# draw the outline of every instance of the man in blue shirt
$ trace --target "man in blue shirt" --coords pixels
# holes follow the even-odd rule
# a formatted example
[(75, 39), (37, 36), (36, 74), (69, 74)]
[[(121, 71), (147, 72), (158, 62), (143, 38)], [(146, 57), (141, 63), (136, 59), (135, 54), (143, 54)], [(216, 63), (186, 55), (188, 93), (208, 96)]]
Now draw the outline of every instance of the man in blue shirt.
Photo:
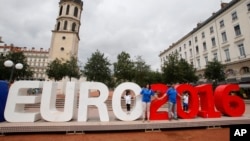
[(171, 87), (167, 90), (166, 95), (168, 98), (168, 116), (170, 121), (174, 118), (176, 120), (178, 120), (177, 113), (177, 96), (180, 96), (177, 91), (174, 87), (174, 84), (171, 84)]

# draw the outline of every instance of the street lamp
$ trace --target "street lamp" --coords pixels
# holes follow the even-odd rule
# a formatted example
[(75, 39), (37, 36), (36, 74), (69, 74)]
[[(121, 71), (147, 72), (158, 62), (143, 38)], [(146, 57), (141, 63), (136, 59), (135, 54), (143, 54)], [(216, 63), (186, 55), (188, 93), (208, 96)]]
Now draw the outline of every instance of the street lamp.
[(14, 69), (19, 69), (20, 71), (23, 67), (23, 64), (20, 63), (14, 64), (13, 61), (9, 60), (7, 60), (4, 62), (4, 66), (7, 67), (13, 67), (11, 69), (11, 73), (9, 81), (9, 84), (12, 80), (13, 74), (14, 73)]

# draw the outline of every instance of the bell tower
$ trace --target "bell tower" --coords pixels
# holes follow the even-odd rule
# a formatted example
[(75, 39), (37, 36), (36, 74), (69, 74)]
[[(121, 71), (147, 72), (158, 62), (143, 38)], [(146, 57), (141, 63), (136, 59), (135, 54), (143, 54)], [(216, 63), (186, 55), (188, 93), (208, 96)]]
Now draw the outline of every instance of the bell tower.
[(79, 31), (81, 23), (81, 15), (83, 8), (83, 4), (82, 0), (60, 0), (59, 5), (59, 14), (56, 20), (56, 24), (53, 30), (52, 31), (52, 35), (50, 48), (49, 55), (49, 60), (52, 61), (57, 58), (65, 60), (69, 60), (71, 56), (76, 57), (77, 59), (78, 53), (78, 47), (80, 39), (79, 35)]

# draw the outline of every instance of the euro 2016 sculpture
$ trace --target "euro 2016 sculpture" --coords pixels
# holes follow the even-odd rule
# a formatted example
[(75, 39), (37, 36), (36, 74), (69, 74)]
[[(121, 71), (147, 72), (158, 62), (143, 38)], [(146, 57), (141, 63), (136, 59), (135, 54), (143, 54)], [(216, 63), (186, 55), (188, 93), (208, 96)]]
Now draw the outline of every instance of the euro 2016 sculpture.
[[(57, 86), (55, 82), (42, 81), (18, 81), (13, 84), (8, 91), (8, 85), (5, 81), (0, 81), (0, 91), (1, 95), (0, 104), (0, 117), (5, 117), (0, 119), (1, 121), (16, 122), (34, 122), (40, 119), (43, 119), (50, 122), (67, 122), (75, 118), (79, 122), (87, 122), (89, 105), (95, 105), (98, 109), (100, 120), (102, 122), (109, 122), (109, 116), (106, 103), (104, 102), (108, 99), (109, 93), (108, 87), (104, 84), (99, 82), (82, 82), (79, 87), (79, 105), (77, 109), (77, 97), (78, 89), (75, 82), (67, 82), (65, 95), (64, 110), (60, 111), (56, 109), (56, 94)], [(195, 87), (188, 84), (181, 84), (175, 86), (177, 90), (180, 94), (185, 91), (189, 91), (189, 112), (183, 112), (181, 104), (181, 99), (177, 97), (177, 109), (179, 118), (188, 119), (196, 118), (197, 115), (204, 118), (211, 118), (220, 117), (223, 115), (232, 117), (241, 116), (245, 113), (245, 105), (243, 100), (239, 97), (235, 95), (230, 95), (230, 92), (235, 91), (239, 91), (239, 86), (236, 84), (221, 85), (216, 88), (214, 93), (211, 84), (200, 85)], [(112, 100), (112, 107), (114, 115), (119, 119), (123, 121), (133, 121), (139, 119), (143, 113), (142, 110), (141, 97), (140, 95), (141, 87), (135, 83), (127, 82), (117, 86), (113, 93)], [(157, 111), (161, 106), (167, 102), (167, 98), (163, 99), (154, 99), (151, 104), (150, 111), (150, 120), (167, 120), (168, 116), (167, 111)], [(135, 103), (130, 114), (126, 114), (121, 105), (121, 99), (123, 92), (128, 89), (135, 93)], [(40, 112), (28, 112), (24, 110), (25, 104), (34, 104), (36, 103), (40, 103)], [(163, 84), (152, 84), (152, 89), (159, 92), (159, 95), (164, 95), (168, 87)], [(27, 95), (27, 90), (31, 88), (42, 88), (43, 90), (41, 95)], [(89, 97), (89, 91), (92, 89), (96, 89), (100, 91), (100, 97)]]

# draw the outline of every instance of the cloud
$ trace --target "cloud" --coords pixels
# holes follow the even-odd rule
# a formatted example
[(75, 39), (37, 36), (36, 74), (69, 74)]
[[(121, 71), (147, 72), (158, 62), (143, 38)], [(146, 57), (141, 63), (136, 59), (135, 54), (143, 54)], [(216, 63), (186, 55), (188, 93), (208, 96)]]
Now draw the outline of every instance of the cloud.
[[(133, 60), (137, 56), (141, 56), (152, 69), (155, 70), (160, 68), (160, 62), (159, 53), (175, 42), (193, 29), (197, 23), (206, 20), (214, 12), (218, 11), (220, 8), (220, 1), (216, 0), (189, 0), (187, 1), (179, 0), (96, 0), (84, 0), (83, 10), (81, 20), (79, 51), (79, 58), (81, 62), (86, 63), (87, 59), (97, 50), (99, 50), (107, 56), (111, 63), (115, 62), (118, 54), (124, 51), (130, 54)], [(12, 43), (16, 46), (23, 46), (49, 49), (50, 45), (52, 32), (56, 23), (56, 19), (59, 11), (59, 0), (38, 0), (34, 1), (28, 0), (10, 0), (6, 1), (0, 0), (3, 4), (0, 5), (1, 12), (0, 15), (0, 28), (2, 39), (7, 45)], [(229, 0), (224, 0), (224, 2), (229, 2)]]

